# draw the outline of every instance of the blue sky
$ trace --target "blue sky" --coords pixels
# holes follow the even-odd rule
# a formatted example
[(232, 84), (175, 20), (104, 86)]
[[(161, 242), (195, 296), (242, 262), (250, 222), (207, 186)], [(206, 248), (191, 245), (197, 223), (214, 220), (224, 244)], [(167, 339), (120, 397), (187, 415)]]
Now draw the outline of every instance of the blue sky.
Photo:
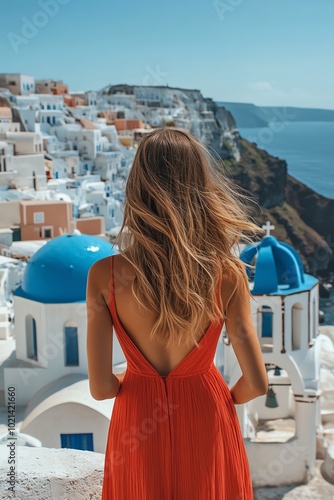
[(60, 79), (69, 84), (71, 90), (99, 89), (109, 83), (161, 85), (200, 89), (205, 97), (226, 101), (250, 102), (260, 105), (290, 105), (334, 109), (334, 28), (334, 0), (143, 0), (28, 0), (11, 0), (1, 12), (2, 26), (0, 37), (0, 72), (20, 72), (33, 75), (37, 78), (51, 78)]

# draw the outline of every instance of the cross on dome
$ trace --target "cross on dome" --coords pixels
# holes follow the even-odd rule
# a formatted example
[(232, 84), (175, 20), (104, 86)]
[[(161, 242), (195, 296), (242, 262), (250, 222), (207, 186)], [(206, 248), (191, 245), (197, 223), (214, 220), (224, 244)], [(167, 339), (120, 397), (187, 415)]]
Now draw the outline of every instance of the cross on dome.
[(267, 221), (265, 225), (262, 225), (262, 229), (265, 229), (266, 231), (266, 236), (270, 236), (270, 231), (275, 229), (275, 226), (270, 224), (270, 221)]

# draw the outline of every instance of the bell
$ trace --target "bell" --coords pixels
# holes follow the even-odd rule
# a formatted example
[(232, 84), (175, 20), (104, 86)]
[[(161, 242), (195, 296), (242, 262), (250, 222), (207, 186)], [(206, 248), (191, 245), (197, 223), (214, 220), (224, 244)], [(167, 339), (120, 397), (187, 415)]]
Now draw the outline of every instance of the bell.
[(266, 399), (265, 406), (271, 408), (276, 408), (279, 406), (277, 401), (276, 394), (271, 387), (268, 388)]

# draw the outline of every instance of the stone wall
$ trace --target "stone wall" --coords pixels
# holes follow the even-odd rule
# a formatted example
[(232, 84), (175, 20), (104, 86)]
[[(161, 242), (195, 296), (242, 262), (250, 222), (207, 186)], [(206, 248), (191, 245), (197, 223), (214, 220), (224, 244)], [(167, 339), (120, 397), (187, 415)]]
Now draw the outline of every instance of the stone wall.
[(101, 500), (104, 459), (104, 455), (92, 452), (69, 449), (39, 448), (20, 446), (16, 447), (16, 461), (17, 479), (15, 487), (15, 496), (7, 489), (10, 485), (7, 481), (9, 466), (7, 462), (8, 450), (6, 446), (0, 445), (0, 498), (3, 500), (12, 498), (28, 500), (88, 500)]

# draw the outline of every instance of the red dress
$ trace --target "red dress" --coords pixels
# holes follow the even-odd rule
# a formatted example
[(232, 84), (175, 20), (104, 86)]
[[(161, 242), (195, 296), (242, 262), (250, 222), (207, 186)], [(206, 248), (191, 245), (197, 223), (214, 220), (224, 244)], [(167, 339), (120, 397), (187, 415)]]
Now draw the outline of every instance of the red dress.
[(113, 287), (110, 308), (115, 332), (127, 361), (127, 370), (122, 384), (114, 403), (108, 435), (105, 457), (102, 500), (254, 500), (249, 465), (235, 406), (228, 387), (213, 361), (223, 322), (210, 325), (199, 344), (200, 348), (195, 347), (166, 377), (161, 376), (142, 354), (127, 334), (121, 324), (116, 311)]

